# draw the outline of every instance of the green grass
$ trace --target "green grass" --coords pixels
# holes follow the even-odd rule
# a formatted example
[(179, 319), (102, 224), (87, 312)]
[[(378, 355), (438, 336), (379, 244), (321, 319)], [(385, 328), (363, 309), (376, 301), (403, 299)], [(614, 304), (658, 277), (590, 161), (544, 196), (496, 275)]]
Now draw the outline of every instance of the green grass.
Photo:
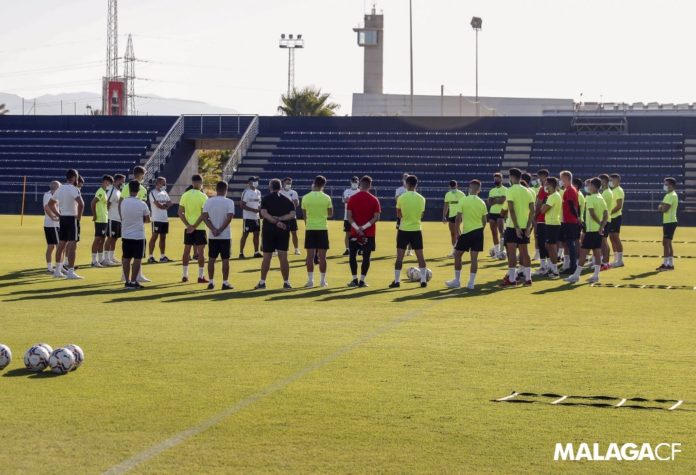
[[(407, 283), (397, 290), (384, 289), (393, 276), (393, 223), (379, 224), (378, 248), (366, 289), (346, 289), (349, 273), (346, 259), (340, 256), (340, 222), (332, 223), (329, 274), (330, 289), (281, 291), (278, 270), (271, 271), (268, 291), (251, 292), (258, 277), (259, 260), (232, 261), (234, 292), (207, 291), (199, 284), (181, 284), (178, 264), (147, 265), (144, 273), (154, 281), (144, 291), (127, 293), (121, 289), (119, 269), (80, 269), (85, 281), (57, 281), (43, 273), (43, 236), (40, 217), (28, 217), (20, 229), (17, 216), (0, 216), (0, 341), (13, 348), (15, 361), (0, 374), (0, 473), (100, 473), (178, 433), (219, 414), (243, 400), (244, 406), (208, 429), (137, 465), (133, 473), (365, 472), (562, 473), (696, 473), (695, 290), (647, 288), (599, 288), (538, 280), (531, 288), (496, 290), (506, 265), (485, 257), (477, 280), (483, 289), (475, 292), (444, 290), (443, 282), (452, 276), (446, 229), (441, 223), (426, 224), (426, 256), (435, 276), (427, 290)], [(553, 463), (555, 442), (682, 442), (683, 453), (673, 462)], [(490, 402), (514, 390), (583, 395), (685, 399), (684, 409), (673, 412)], [(56, 346), (74, 342), (85, 348), (86, 362), (80, 370), (63, 377), (31, 376), (20, 371), (23, 351), (41, 340)], [(627, 267), (602, 273), (603, 283), (696, 286), (696, 259), (676, 259), (677, 272), (661, 274), (652, 273), (660, 259), (626, 257)], [(656, 240), (661, 237), (659, 228), (625, 227), (624, 239)], [(629, 242), (624, 254), (660, 255), (658, 243)], [(301, 257), (292, 256), (291, 281), (298, 287), (306, 280)], [(177, 222), (170, 237), (170, 256), (180, 259), (180, 227)], [(85, 223), (85, 241), (79, 247), (79, 264), (89, 261), (90, 224)], [(696, 241), (696, 229), (679, 228), (676, 241)], [(676, 255), (696, 255), (695, 244), (675, 244)], [(233, 223), (236, 242), (241, 224)]]

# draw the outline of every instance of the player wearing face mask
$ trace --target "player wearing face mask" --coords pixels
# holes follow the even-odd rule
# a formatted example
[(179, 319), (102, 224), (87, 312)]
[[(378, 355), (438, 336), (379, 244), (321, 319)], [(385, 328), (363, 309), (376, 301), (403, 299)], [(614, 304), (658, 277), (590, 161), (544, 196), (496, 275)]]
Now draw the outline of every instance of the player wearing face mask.
[[(395, 194), (395, 200), (398, 205), (398, 200), (400, 196), (408, 191), (406, 185), (406, 180), (410, 174), (404, 173), (402, 176), (402, 182), (401, 186), (396, 189)], [(400, 226), (401, 219), (399, 218), (397, 212), (396, 223), (396, 229), (399, 230)], [(406, 256), (411, 256), (413, 253), (411, 248), (409, 244), (406, 251)]]
[(259, 251), (259, 240), (260, 226), (259, 211), (262, 197), (261, 193), (258, 189), (259, 181), (258, 177), (253, 176), (248, 179), (248, 185), (241, 194), (241, 207), (243, 211), (243, 231), (240, 243), (240, 251), (239, 258), (244, 260), (244, 249), (248, 235), (251, 233), (253, 236), (254, 254), (255, 259), (263, 256)]
[(454, 257), (455, 247), (460, 233), (456, 223), (460, 199), (466, 195), (458, 188), (458, 184), (454, 179), (449, 182), (449, 189), (444, 198), (442, 222), (447, 223), (449, 228), (452, 247), (452, 250), (447, 257)]
[(487, 202), (489, 209), (487, 219), (490, 226), (494, 246), (491, 250), (491, 254), (500, 260), (504, 247), (498, 236), (502, 237), (504, 229), (504, 220), (501, 214), (506, 198), (506, 193), (507, 189), (503, 184), (501, 173), (495, 173), (493, 177), (494, 181), (494, 187), (489, 190)]
[(359, 179), (357, 176), (353, 176), (350, 181), (350, 187), (344, 190), (342, 197), (342, 201), (344, 204), (344, 219), (343, 230), (345, 234), (344, 242), (345, 246), (344, 256), (348, 256), (350, 253), (349, 246), (351, 235), (351, 225), (348, 219), (348, 202), (351, 197), (359, 192)]
[[(280, 194), (286, 197), (292, 201), (296, 211), (300, 204), (298, 193), (292, 188), (293, 179), (287, 176), (283, 181), (283, 187)], [(297, 232), (298, 230), (297, 219), (293, 218), (286, 223), (290, 232), (291, 237), (294, 248), (294, 254), (297, 255), (302, 254), (299, 248)]]

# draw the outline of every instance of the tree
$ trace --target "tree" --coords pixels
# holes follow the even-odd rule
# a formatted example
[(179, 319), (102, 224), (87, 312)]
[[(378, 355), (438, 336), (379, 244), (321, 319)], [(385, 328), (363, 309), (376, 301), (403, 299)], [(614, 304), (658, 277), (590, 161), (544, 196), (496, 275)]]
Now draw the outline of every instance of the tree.
[(289, 95), (285, 94), (281, 96), (281, 104), (278, 108), (278, 111), (287, 116), (333, 116), (340, 105), (333, 102), (329, 102), (330, 94), (322, 93), (321, 89), (310, 87), (306, 87), (300, 90), (294, 89)]
[(9, 113), (9, 111), (6, 107), (5, 104), (0, 104), (0, 115), (4, 115), (8, 113)]

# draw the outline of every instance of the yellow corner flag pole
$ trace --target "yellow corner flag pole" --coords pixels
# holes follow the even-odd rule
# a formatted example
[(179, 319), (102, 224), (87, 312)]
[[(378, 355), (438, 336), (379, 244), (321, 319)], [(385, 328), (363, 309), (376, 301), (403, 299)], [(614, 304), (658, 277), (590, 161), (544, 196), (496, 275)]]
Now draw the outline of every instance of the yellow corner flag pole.
[(22, 200), (21, 213), (20, 226), (24, 225), (23, 224), (23, 221), (25, 209), (26, 193), (26, 184), (27, 178), (25, 175), (23, 178), (23, 185)]

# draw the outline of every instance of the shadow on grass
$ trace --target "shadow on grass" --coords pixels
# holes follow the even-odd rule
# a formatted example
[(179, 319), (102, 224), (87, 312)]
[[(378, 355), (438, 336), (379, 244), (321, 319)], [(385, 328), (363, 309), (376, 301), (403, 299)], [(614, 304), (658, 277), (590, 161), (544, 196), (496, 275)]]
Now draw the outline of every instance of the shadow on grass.
[(660, 273), (661, 272), (655, 271), (648, 271), (650, 272), (646, 272), (639, 274), (633, 274), (629, 276), (624, 278), (623, 280), (630, 280), (628, 281), (636, 280), (656, 275)]
[(25, 368), (18, 368), (16, 369), (10, 370), (3, 374), (3, 377), (24, 377), (29, 376), (34, 374), (36, 373)]
[(111, 295), (122, 292), (123, 294), (129, 296), (122, 299), (113, 299), (109, 302), (120, 301), (132, 301), (153, 300), (158, 299), (164, 294), (158, 293), (152, 295), (142, 293), (148, 290), (157, 290), (169, 288), (176, 284), (164, 284), (149, 286), (146, 289), (137, 291), (124, 289), (120, 284), (98, 283), (94, 284), (84, 285), (79, 286), (80, 290), (74, 291), (75, 287), (67, 287), (60, 289), (62, 292), (52, 292), (46, 293), (42, 291), (22, 292), (22, 296), (15, 298), (4, 299), (3, 302), (9, 302), (39, 300), (48, 300), (58, 298), (80, 297), (91, 296)]

